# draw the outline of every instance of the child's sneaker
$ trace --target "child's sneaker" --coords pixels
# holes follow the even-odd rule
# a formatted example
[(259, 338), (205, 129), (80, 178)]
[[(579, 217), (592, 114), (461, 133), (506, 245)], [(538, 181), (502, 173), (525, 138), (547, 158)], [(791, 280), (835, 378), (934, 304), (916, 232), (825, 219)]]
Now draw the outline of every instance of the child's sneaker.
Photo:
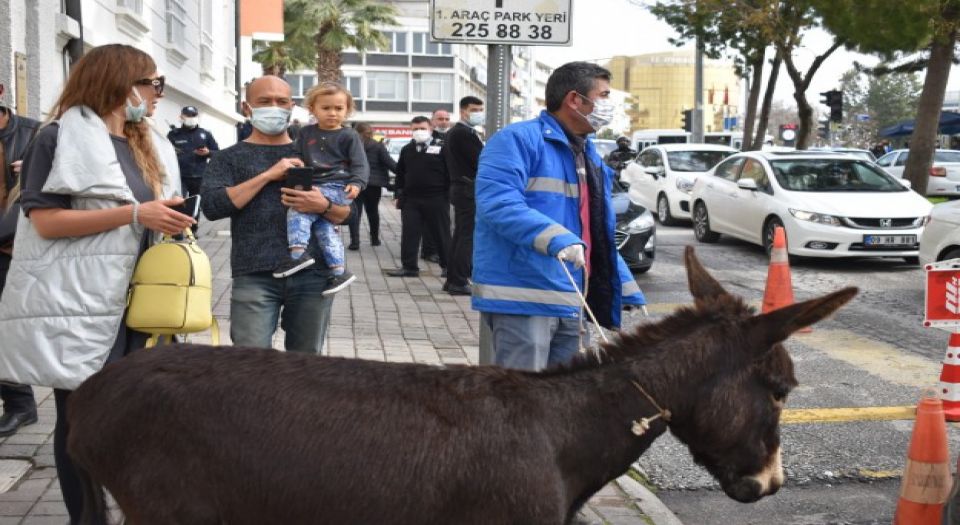
[(347, 287), (356, 279), (355, 275), (348, 271), (344, 271), (344, 273), (330, 277), (327, 283), (327, 287), (322, 291), (322, 295), (331, 295)]
[(304, 254), (298, 259), (291, 257), (289, 257), (276, 267), (273, 272), (273, 277), (278, 278), (284, 278), (292, 275), (304, 269), (309, 267), (315, 263), (314, 259), (308, 255)]

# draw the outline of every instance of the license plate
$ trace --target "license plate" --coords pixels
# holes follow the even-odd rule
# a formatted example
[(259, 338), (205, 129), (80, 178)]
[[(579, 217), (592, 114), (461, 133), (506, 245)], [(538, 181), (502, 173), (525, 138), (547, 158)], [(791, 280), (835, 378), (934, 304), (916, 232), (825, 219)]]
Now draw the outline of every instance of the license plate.
[(864, 245), (868, 247), (875, 246), (911, 246), (916, 244), (916, 235), (864, 235)]

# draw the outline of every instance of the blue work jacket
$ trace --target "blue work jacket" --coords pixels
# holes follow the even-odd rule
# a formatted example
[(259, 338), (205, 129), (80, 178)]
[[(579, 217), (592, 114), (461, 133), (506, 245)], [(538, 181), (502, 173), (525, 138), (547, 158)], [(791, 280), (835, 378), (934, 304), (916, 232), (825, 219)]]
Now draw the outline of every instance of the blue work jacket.
[[(536, 119), (510, 125), (492, 136), (481, 153), (476, 184), (476, 220), (473, 257), (473, 308), (482, 312), (576, 318), (581, 315), (581, 304), (567, 275), (561, 265), (565, 264), (582, 292), (584, 285), (584, 271), (557, 260), (556, 256), (561, 249), (572, 244), (583, 244), (580, 214), (580, 190), (574, 153), (561, 125), (550, 113), (543, 111)], [(609, 289), (620, 292), (611, 295), (609, 318), (613, 327), (619, 327), (623, 305), (645, 305), (644, 296), (613, 242), (616, 218), (611, 202), (611, 189), (614, 173), (603, 163), (592, 142), (586, 140), (585, 161), (592, 163), (594, 173), (602, 173), (603, 203), (611, 269)]]

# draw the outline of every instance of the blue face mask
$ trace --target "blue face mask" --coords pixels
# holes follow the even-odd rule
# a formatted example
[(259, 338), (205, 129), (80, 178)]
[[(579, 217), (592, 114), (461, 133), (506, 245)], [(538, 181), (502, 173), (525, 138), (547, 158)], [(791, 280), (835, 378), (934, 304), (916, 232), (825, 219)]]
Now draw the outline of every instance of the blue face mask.
[(251, 114), (250, 121), (252, 126), (266, 135), (272, 136), (279, 135), (285, 131), (291, 114), (291, 110), (275, 106), (269, 106), (265, 107), (251, 108)]
[(126, 99), (125, 116), (125, 121), (130, 122), (139, 123), (147, 113), (147, 102), (140, 96), (138, 91), (134, 87), (133, 93), (139, 101), (139, 105), (135, 106), (130, 102), (130, 98)]

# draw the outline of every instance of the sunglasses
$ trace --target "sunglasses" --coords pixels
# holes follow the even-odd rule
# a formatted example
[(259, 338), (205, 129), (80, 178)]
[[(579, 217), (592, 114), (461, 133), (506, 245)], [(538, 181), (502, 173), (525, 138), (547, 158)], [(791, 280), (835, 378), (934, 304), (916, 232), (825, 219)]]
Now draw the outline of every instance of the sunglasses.
[(160, 76), (153, 79), (148, 78), (139, 80), (134, 83), (136, 85), (153, 86), (154, 89), (157, 96), (162, 95), (165, 87), (165, 76)]

